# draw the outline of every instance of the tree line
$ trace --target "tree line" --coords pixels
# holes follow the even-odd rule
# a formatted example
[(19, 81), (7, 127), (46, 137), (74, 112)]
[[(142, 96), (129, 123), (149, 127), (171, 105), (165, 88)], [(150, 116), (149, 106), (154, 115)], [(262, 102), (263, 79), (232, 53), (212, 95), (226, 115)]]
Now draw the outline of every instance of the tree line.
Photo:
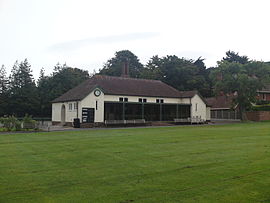
[(36, 117), (51, 117), (51, 101), (64, 93), (70, 89), (76, 86), (90, 77), (88, 71), (83, 70), (76, 68), (69, 67), (65, 64), (57, 64), (54, 68), (53, 72), (47, 76), (44, 73), (44, 68), (41, 69), (39, 78), (35, 81), (32, 74), (31, 66), (27, 59), (23, 60), (25, 61), (20, 62), (16, 61), (12, 68), (10, 76), (7, 76), (6, 69), (4, 65), (0, 68), (0, 116), (9, 115), (14, 115), (18, 117), (23, 117), (27, 114), (32, 115)]
[(217, 62), (217, 67), (205, 67), (204, 59), (200, 57), (196, 60), (181, 58), (175, 55), (168, 55), (163, 57), (155, 56), (151, 57), (146, 64), (142, 64), (137, 56), (128, 50), (123, 50), (115, 53), (115, 56), (108, 60), (98, 72), (90, 74), (88, 71), (77, 68), (70, 67), (65, 64), (62, 65), (58, 63), (50, 75), (45, 75), (43, 67), (41, 70), (39, 78), (35, 81), (32, 74), (31, 66), (27, 59), (21, 62), (16, 61), (8, 77), (4, 64), (0, 69), (0, 116), (7, 115), (15, 115), (22, 118), (26, 113), (38, 117), (51, 117), (51, 101), (95, 74), (115, 76), (121, 76), (124, 63), (128, 62), (130, 77), (148, 79), (160, 80), (168, 84), (181, 91), (193, 90), (197, 90), (205, 97), (209, 97), (222, 94), (237, 94), (235, 102), (239, 107), (241, 111), (245, 111), (256, 99), (256, 91), (262, 88), (269, 83), (270, 65), (268, 62), (250, 60), (247, 56), (241, 56), (237, 53), (232, 51), (227, 51), (224, 58)]

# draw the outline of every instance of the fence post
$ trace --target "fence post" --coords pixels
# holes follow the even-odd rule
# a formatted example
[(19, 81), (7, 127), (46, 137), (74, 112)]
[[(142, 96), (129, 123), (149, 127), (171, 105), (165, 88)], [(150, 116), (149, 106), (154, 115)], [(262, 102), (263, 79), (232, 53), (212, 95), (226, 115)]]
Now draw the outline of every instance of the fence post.
[(224, 119), (223, 112), (223, 110), (221, 110), (221, 118)]

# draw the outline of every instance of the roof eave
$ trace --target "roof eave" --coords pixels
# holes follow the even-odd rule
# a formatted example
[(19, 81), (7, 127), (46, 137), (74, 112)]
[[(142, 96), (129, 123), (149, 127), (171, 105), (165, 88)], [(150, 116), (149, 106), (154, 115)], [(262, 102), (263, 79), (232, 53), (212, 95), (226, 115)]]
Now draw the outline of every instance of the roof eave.
[(67, 102), (76, 101), (80, 101), (83, 99), (71, 99), (69, 100), (64, 100), (54, 101), (54, 100), (49, 103), (60, 103)]

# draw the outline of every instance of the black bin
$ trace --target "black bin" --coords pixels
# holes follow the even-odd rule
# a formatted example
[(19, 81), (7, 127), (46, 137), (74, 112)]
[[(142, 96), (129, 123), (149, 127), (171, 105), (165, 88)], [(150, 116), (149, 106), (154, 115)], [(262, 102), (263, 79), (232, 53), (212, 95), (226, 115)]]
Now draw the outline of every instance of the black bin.
[(74, 118), (73, 124), (74, 128), (80, 128), (80, 119), (78, 118)]

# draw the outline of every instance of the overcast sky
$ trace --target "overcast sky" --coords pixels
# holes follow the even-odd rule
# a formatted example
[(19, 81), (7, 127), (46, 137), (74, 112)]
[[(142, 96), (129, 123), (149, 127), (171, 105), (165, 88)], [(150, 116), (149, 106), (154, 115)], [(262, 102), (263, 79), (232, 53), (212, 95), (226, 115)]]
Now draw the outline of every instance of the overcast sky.
[(269, 8), (270, 4), (269, 0), (161, 0), (28, 0), (0, 0), (0, 64), (4, 64), (9, 71), (16, 60), (22, 61), (27, 57), (31, 65), (36, 79), (42, 66), (46, 69), (46, 74), (51, 73), (56, 62), (66, 63), (70, 66), (84, 69), (90, 72), (100, 69), (105, 61), (114, 56), (115, 51), (128, 49), (138, 56), (142, 63), (146, 63), (151, 56), (156, 55), (162, 56), (174, 54), (180, 57), (195, 59), (201, 56), (205, 59), (207, 67), (216, 65), (216, 61), (221, 59), (227, 50), (234, 50), (242, 55), (246, 55), (253, 59), (270, 61), (270, 30), (269, 23), (270, 17)]

